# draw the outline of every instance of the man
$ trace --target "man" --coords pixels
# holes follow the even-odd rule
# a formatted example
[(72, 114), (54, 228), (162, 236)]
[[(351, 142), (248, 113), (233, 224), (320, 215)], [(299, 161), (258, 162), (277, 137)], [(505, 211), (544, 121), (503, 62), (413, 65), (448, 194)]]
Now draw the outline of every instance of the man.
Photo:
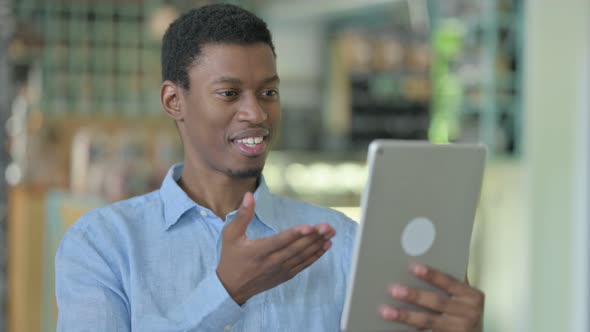
[[(160, 190), (93, 211), (81, 218), (66, 234), (56, 255), (56, 290), (59, 309), (58, 331), (338, 331), (345, 293), (355, 229), (355, 223), (337, 212), (270, 194), (261, 173), (280, 119), (279, 84), (273, 43), (265, 23), (251, 13), (232, 5), (213, 5), (190, 11), (173, 22), (163, 38), (161, 102), (166, 113), (177, 125), (184, 147), (184, 163), (171, 167)], [(431, 309), (433, 313), (416, 312), (383, 306), (378, 313), (383, 319), (404, 322), (419, 328), (431, 328), (437, 331), (480, 331), (484, 297), (480, 291), (425, 266), (416, 266), (412, 269), (417, 276), (446, 291), (449, 297), (396, 284), (385, 290), (397, 298)]]

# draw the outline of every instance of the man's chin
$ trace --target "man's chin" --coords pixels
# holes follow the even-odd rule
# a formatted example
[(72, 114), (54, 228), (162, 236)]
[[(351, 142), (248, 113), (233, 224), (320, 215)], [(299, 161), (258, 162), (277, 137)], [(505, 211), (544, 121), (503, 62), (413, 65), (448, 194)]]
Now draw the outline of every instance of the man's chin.
[(261, 167), (259, 168), (255, 168), (236, 170), (229, 169), (226, 173), (232, 177), (233, 177), (241, 179), (256, 178), (260, 177), (262, 173), (263, 168)]

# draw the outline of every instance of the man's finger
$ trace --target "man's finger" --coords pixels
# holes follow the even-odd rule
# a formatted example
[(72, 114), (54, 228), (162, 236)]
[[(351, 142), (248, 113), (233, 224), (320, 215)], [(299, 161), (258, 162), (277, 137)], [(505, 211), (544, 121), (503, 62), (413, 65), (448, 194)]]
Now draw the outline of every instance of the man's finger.
[[(456, 297), (475, 297), (477, 290), (449, 275), (427, 266), (420, 264), (416, 264), (411, 267), (412, 271), (417, 277), (450, 294)], [(471, 303), (475, 305), (480, 303)]]
[(326, 223), (321, 223), (314, 226), (314, 228), (322, 235), (327, 239), (329, 239), (335, 235), (336, 231), (330, 224)]
[(426, 329), (431, 329), (435, 331), (463, 331), (466, 324), (456, 317), (444, 315), (436, 315), (431, 313), (425, 312), (414, 311), (386, 306), (382, 306), (379, 310), (380, 317), (387, 321), (391, 321), (400, 322), (414, 327)]
[(323, 247), (327, 240), (322, 235), (315, 233), (311, 233), (316, 235), (312, 237), (312, 235), (303, 238), (295, 242), (291, 245), (282, 249), (274, 254), (272, 258), (279, 262), (283, 262), (282, 265), (287, 268), (290, 269), (311, 257), (319, 250)]
[(291, 275), (295, 276), (303, 270), (308, 267), (314, 263), (320, 258), (331, 248), (332, 242), (329, 240), (324, 243), (324, 244), (322, 248), (320, 249), (313, 255), (291, 269)]
[(229, 239), (235, 239), (240, 237), (245, 236), (246, 230), (252, 219), (254, 215), (255, 201), (253, 196), (251, 192), (246, 192), (243, 199), (242, 204), (239, 209), (237, 213), (233, 218), (229, 224), (224, 228), (223, 235), (225, 237), (229, 237)]
[(293, 242), (314, 232), (314, 230), (311, 226), (307, 225), (301, 225), (286, 230), (279, 233), (273, 236), (262, 238), (255, 240), (258, 246), (260, 246), (261, 250), (270, 254), (283, 248), (290, 245)]
[(476, 309), (469, 305), (458, 301), (448, 296), (436, 292), (421, 290), (400, 285), (391, 285), (388, 290), (391, 296), (406, 303), (411, 303), (429, 309), (433, 311), (450, 315), (462, 316), (467, 312), (475, 311)]

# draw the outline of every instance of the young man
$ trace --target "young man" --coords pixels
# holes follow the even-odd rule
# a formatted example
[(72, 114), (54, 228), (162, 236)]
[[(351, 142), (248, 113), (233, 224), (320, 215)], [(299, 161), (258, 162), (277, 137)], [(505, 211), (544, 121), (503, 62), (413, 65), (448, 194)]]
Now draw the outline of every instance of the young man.
[[(212, 5), (188, 12), (171, 24), (163, 39), (161, 101), (166, 114), (176, 122), (184, 147), (184, 163), (172, 166), (160, 190), (93, 211), (83, 217), (67, 232), (56, 255), (56, 290), (59, 309), (58, 331), (338, 331), (343, 305), (355, 230), (355, 223), (337, 212), (275, 195), (269, 192), (261, 173), (280, 119), (279, 81), (273, 44), (265, 23), (253, 14), (232, 5)], [(396, 284), (385, 290), (397, 298), (431, 309), (434, 314), (415, 312), (385, 306), (377, 312), (384, 319), (405, 322), (418, 328), (431, 328), (437, 331), (480, 331), (484, 297), (480, 291), (429, 268), (417, 266), (412, 269), (417, 276), (446, 291), (449, 297)]]

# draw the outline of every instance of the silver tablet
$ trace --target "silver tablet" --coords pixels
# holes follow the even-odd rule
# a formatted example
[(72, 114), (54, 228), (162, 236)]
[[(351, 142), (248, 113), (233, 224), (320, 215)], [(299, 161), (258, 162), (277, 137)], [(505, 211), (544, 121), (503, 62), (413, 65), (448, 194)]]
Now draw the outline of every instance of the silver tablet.
[(376, 140), (369, 146), (368, 159), (369, 176), (361, 204), (362, 211), (360, 227), (357, 234), (346, 300), (341, 322), (341, 329), (346, 332), (407, 331), (408, 327), (401, 324), (383, 321), (378, 315), (378, 307), (382, 304), (418, 309), (393, 299), (387, 292), (387, 285), (395, 283), (432, 290), (431, 286), (413, 276), (409, 271), (409, 265), (413, 262), (419, 262), (434, 267), (460, 280), (465, 278), (473, 222), (479, 199), (486, 154), (486, 148), (481, 145), (457, 144), (436, 145), (424, 142), (385, 140)]

